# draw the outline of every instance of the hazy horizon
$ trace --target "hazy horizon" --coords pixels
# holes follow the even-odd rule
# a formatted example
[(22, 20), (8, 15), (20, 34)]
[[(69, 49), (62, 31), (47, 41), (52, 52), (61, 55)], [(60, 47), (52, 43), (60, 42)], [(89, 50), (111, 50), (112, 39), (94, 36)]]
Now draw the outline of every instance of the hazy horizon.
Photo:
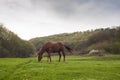
[(6, 27), (7, 28), (15, 33), (20, 37), (23, 39), (29, 40), (29, 39), (37, 37), (41, 37), (51, 35), (62, 33), (68, 33), (80, 31), (84, 31), (93, 29), (104, 28), (115, 26), (119, 26), (120, 24), (120, 9), (119, 4), (120, 6), (120, 0), (103, 0), (105, 1), (97, 0), (0, 0), (0, 23), (4, 24)]

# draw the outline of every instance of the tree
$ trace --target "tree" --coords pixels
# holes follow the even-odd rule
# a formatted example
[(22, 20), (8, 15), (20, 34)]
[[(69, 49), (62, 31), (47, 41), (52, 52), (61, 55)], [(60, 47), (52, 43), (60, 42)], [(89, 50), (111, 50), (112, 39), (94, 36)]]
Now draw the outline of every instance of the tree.
[(15, 34), (7, 29), (1, 24), (0, 25), (0, 57), (28, 57), (34, 53), (35, 52), (35, 48), (32, 43), (31, 43), (28, 41), (23, 40), (20, 38)]

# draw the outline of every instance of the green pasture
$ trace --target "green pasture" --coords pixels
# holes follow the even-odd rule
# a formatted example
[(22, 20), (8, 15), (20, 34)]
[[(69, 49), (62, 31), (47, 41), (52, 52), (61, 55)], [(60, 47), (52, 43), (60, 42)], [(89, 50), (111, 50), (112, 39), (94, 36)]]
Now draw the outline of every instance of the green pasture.
[(0, 80), (120, 80), (120, 55), (107, 55), (103, 56), (66, 56), (66, 62), (60, 61), (62, 62), (58, 62), (58, 56), (52, 56), (52, 62), (48, 62), (46, 61), (46, 57), (43, 58), (41, 62), (37, 62), (37, 61), (36, 57), (30, 58), (0, 58)]

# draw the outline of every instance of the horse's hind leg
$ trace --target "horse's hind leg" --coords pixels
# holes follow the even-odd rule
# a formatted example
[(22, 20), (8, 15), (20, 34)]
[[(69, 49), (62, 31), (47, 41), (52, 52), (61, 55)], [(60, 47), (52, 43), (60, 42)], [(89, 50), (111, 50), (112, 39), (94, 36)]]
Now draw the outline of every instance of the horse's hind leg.
[(59, 56), (59, 63), (61, 59), (61, 54), (62, 53), (58, 52)]
[(51, 56), (49, 52), (48, 55), (48, 60), (49, 58), (51, 63)]

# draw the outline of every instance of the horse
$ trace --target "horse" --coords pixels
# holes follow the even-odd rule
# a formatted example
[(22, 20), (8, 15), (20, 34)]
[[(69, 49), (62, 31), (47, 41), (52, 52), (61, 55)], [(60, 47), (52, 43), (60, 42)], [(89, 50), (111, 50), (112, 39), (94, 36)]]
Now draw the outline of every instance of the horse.
[(73, 54), (73, 50), (68, 46), (61, 42), (48, 42), (46, 43), (45, 43), (39, 51), (38, 54), (38, 62), (41, 61), (43, 53), (47, 52), (48, 56), (47, 57), (48, 60), (46, 61), (50, 60), (51, 63), (51, 53), (58, 53), (59, 55), (59, 63), (61, 59), (61, 53), (63, 55), (64, 61), (65, 63), (65, 53), (64, 49), (66, 48), (71, 54)]

